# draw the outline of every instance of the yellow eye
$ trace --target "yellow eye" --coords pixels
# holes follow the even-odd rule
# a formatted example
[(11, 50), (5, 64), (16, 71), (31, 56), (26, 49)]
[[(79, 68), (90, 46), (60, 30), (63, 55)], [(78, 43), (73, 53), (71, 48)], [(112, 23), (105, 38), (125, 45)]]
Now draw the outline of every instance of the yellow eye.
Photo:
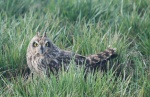
[(37, 47), (38, 45), (35, 41), (33, 44), (33, 47)]
[(46, 47), (50, 47), (50, 43), (48, 41), (45, 45)]

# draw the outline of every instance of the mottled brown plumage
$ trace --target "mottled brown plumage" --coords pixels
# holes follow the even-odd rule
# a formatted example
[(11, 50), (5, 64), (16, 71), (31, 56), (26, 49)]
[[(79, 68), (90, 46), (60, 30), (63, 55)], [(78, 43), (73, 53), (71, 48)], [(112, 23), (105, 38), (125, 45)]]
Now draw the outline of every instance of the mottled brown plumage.
[(91, 70), (100, 69), (104, 69), (105, 65), (104, 65), (107, 61), (108, 60), (116, 56), (115, 50), (110, 48), (109, 48), (103, 52), (97, 53), (99, 54), (94, 54), (86, 57), (79, 54), (74, 53), (74, 52), (62, 50), (57, 47), (57, 46), (53, 44), (45, 34), (43, 36), (39, 36), (37, 33), (37, 35), (33, 37), (28, 46), (27, 53), (26, 55), (28, 67), (29, 67), (32, 73), (35, 73), (39, 75), (44, 74), (49, 75), (50, 72), (57, 72), (62, 69), (62, 65), (66, 71), (69, 67), (71, 61), (74, 60), (75, 64), (78, 65), (85, 65), (85, 69)]

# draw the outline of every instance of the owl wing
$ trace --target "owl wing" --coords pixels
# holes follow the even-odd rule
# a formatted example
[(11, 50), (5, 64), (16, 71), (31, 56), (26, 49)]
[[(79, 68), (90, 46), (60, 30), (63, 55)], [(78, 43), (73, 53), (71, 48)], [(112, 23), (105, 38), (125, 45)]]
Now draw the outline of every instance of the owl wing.
[(117, 55), (115, 51), (115, 49), (112, 49), (110, 48), (102, 52), (98, 53), (100, 54), (95, 54), (85, 57), (87, 56), (83, 56), (79, 54), (76, 54), (72, 52), (63, 50), (62, 51), (61, 50), (59, 54), (55, 59), (51, 60), (49, 66), (51, 71), (57, 70), (55, 71), (57, 71), (61, 69), (63, 66), (66, 71), (69, 67), (70, 62), (73, 60), (75, 63), (75, 64), (79, 66), (79, 65), (83, 65), (85, 64), (86, 69), (95, 69), (99, 67), (102, 69), (106, 69), (105, 63), (109, 60), (116, 57)]
[(105, 70), (106, 72), (107, 68), (107, 64), (106, 63), (110, 60), (116, 57), (117, 57), (116, 49), (110, 48), (109, 48), (104, 51), (97, 54), (94, 54), (86, 57), (86, 58), (88, 61), (87, 60), (88, 63), (86, 65), (86, 69), (93, 69), (91, 70), (95, 69), (94, 70), (96, 69)]
[(70, 63), (74, 61), (76, 65), (83, 65), (86, 61), (86, 57), (78, 54), (76, 54), (73, 52), (64, 50), (60, 50), (57, 56), (49, 61), (48, 66), (50, 69), (50, 71), (54, 73), (56, 71), (57, 72), (62, 69), (62, 66), (64, 70), (68, 70), (70, 66)]

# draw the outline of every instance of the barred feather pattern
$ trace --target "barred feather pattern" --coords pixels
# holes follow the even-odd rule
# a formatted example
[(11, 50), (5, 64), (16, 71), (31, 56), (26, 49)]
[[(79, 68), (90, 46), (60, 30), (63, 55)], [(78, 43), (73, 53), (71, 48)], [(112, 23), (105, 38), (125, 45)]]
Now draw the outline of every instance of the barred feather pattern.
[[(78, 64), (79, 66), (84, 64), (85, 65), (85, 69), (93, 69), (91, 70), (98, 68), (102, 69), (101, 68), (105, 62), (106, 63), (109, 59), (111, 59), (117, 56), (115, 49), (109, 48), (103, 52), (97, 53), (99, 54), (94, 54), (86, 57), (79, 54), (74, 53), (70, 51), (61, 50), (56, 46), (45, 36), (44, 37), (36, 35), (30, 42), (28, 46), (27, 53), (26, 55), (28, 67), (29, 67), (32, 73), (36, 73), (36, 74), (40, 75), (44, 74), (49, 75), (50, 72), (55, 73), (53, 72), (57, 72), (62, 69), (63, 66), (65, 70), (68, 70), (69, 68), (70, 62), (73, 60), (77, 66)], [(36, 41), (38, 45), (37, 47), (33, 47), (33, 43), (35, 43)], [(49, 45), (49, 46), (46, 47), (46, 42), (44, 41), (48, 41)]]

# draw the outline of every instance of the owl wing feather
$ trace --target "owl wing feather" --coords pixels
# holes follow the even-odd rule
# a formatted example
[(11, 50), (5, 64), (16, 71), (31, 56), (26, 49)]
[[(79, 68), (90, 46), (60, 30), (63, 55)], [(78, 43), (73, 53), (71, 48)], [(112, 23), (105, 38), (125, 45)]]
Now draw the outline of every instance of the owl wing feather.
[[(61, 69), (63, 65), (63, 67), (67, 70), (69, 67), (69, 65), (70, 63), (73, 59), (76, 65), (84, 65), (85, 63), (86, 69), (95, 69), (101, 67), (101, 69), (104, 69), (105, 65), (104, 64), (109, 60), (116, 57), (117, 55), (115, 51), (115, 49), (108, 48), (108, 49), (104, 51), (99, 53), (100, 54), (95, 54), (85, 57), (87, 56), (81, 56), (83, 55), (72, 53), (74, 52), (66, 51), (62, 50), (59, 54), (60, 55), (56, 57), (56, 59), (51, 60), (49, 66), (51, 68), (55, 69), (57, 71)], [(55, 70), (50, 69), (53, 71)]]

